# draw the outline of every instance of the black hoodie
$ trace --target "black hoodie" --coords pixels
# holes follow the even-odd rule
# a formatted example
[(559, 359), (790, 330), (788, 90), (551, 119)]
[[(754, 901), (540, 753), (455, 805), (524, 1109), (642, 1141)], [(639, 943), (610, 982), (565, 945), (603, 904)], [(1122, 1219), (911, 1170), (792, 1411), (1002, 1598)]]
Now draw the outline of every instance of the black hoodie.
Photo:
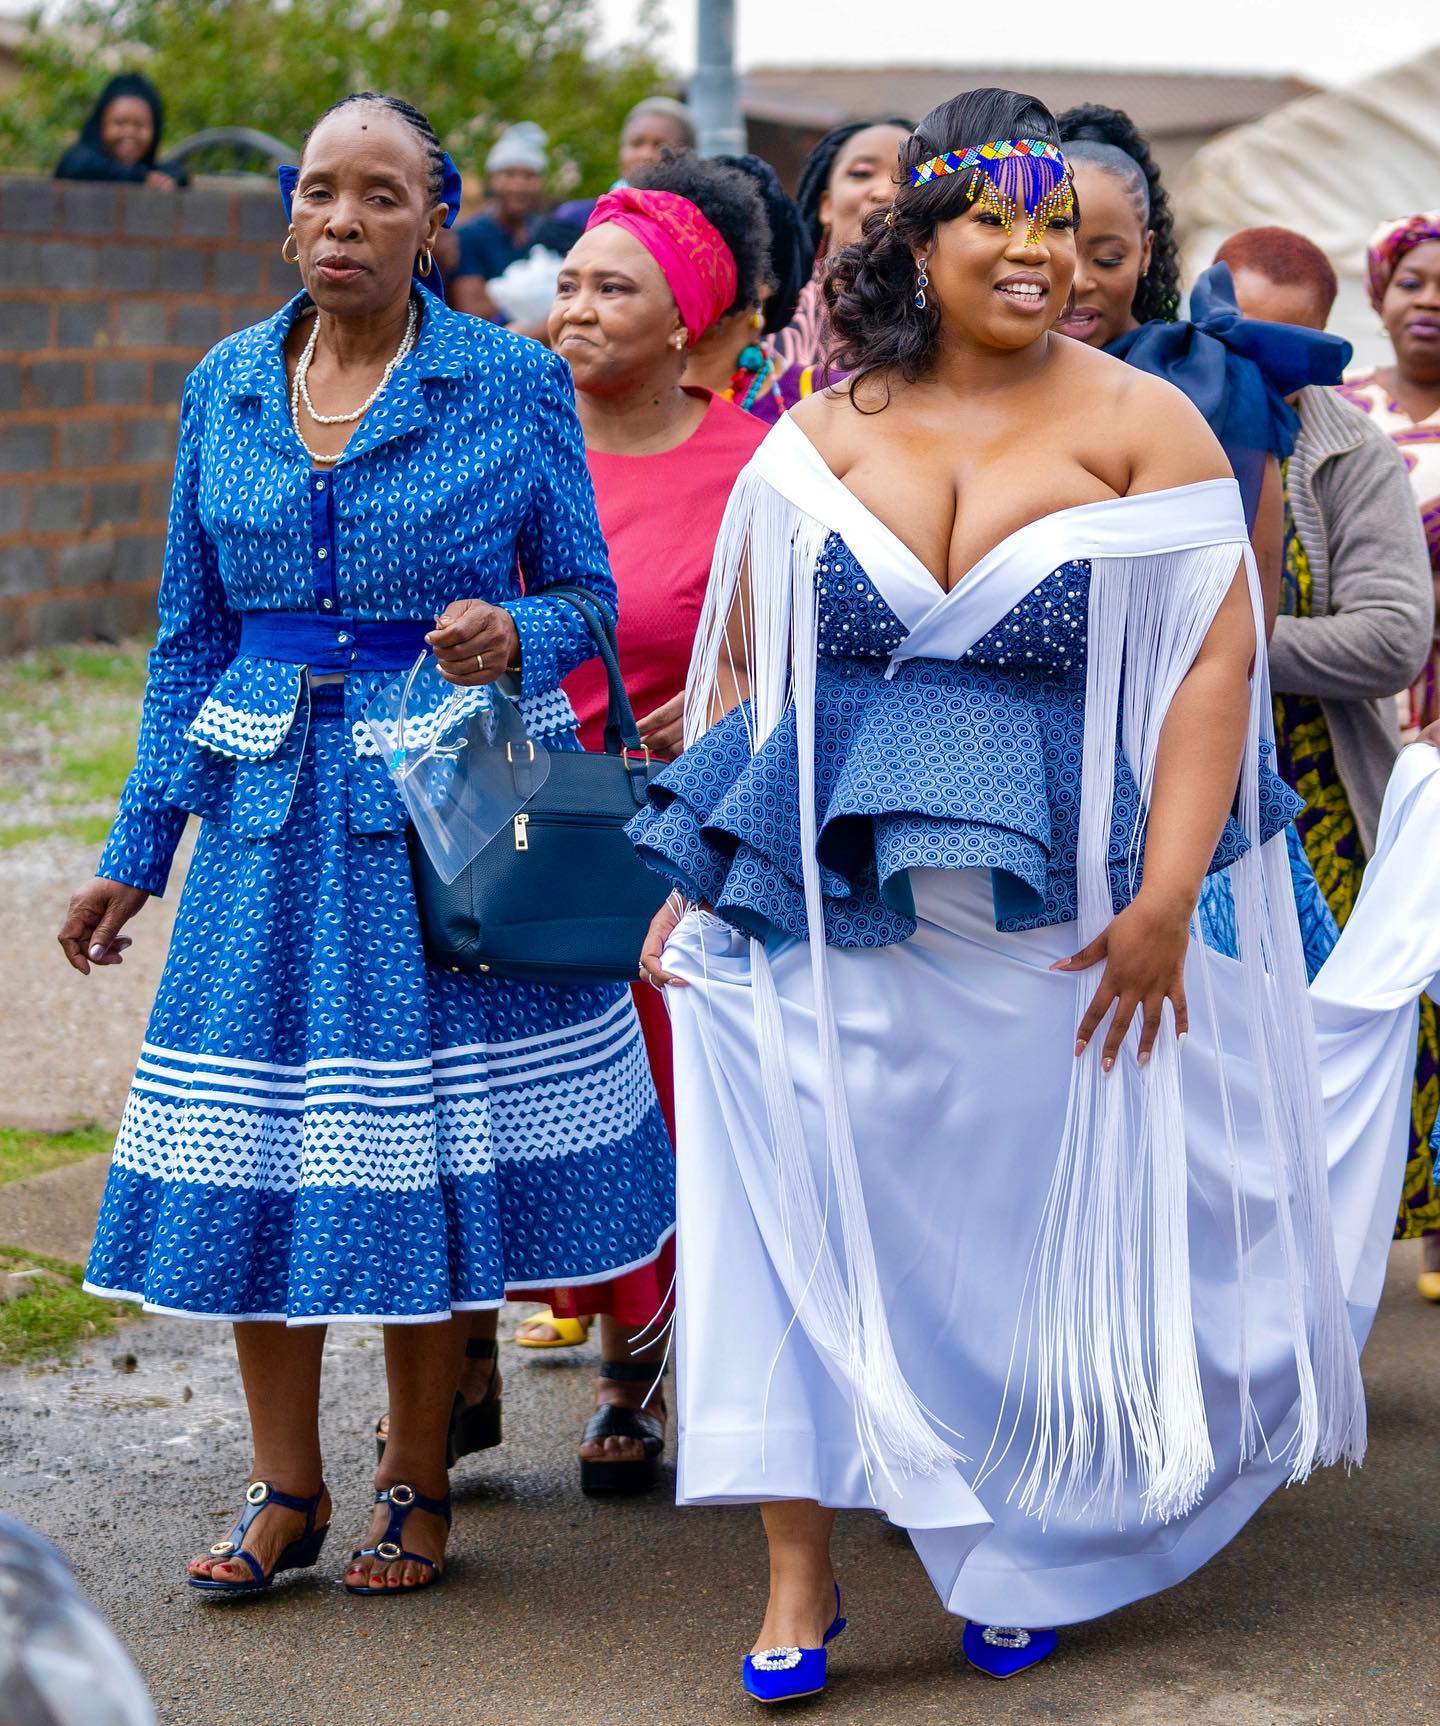
[[(163, 107), (159, 94), (149, 80), (138, 74), (128, 73), (112, 77), (102, 91), (85, 123), (78, 140), (66, 150), (54, 172), (58, 179), (144, 183), (152, 172), (161, 172), (183, 185), (187, 178), (182, 168), (158, 162), (156, 157), (163, 130)], [(141, 161), (131, 164), (121, 163), (107, 153), (101, 141), (103, 115), (112, 102), (125, 97), (139, 98), (149, 106), (153, 124), (153, 137), (148, 151)]]

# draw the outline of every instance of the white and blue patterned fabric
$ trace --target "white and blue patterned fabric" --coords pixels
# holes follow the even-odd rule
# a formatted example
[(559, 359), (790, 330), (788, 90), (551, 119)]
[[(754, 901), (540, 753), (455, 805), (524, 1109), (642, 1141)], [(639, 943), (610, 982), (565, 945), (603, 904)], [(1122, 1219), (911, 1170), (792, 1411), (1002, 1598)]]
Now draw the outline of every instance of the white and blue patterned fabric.
[[(915, 932), (911, 869), (989, 869), (998, 929), (1017, 933), (1074, 919), (1085, 699), (1089, 564), (1075, 561), (1058, 567), (957, 660), (914, 658), (885, 671), (906, 629), (839, 535), (830, 535), (817, 568), (816, 788), (818, 855), (828, 945), (844, 948), (885, 947)], [(752, 755), (745, 714), (736, 709), (697, 741), (649, 787), (649, 805), (629, 826), (645, 861), (743, 932), (762, 939), (806, 937), (797, 816), (798, 786), (794, 715), (789, 713)], [(1139, 797), (1129, 764), (1117, 745), (1110, 873), (1116, 911), (1129, 902), (1140, 882), (1140, 863), (1129, 856)], [(1261, 774), (1261, 831), (1267, 839), (1291, 821), (1299, 803), (1272, 771)], [(1223, 832), (1211, 869), (1221, 870), (1244, 853), (1245, 837), (1232, 819)]]
[(313, 473), (286, 417), (281, 342), (297, 305), (215, 349), (189, 385), (139, 758), (99, 872), (157, 892), (189, 810), (204, 817), (105, 1191), (86, 1284), (162, 1311), (226, 1319), (419, 1321), (501, 1302), (507, 1290), (603, 1279), (652, 1258), (673, 1226), (673, 1159), (629, 992), (622, 986), (566, 988), (463, 975), (429, 966), (423, 953), (405, 835), (379, 755), (362, 747), (361, 710), (390, 672), (354, 671), (342, 684), (311, 684), (303, 666), (233, 654), (244, 610), (318, 611), (329, 597), (338, 620), (427, 619), (457, 597), (483, 597), (510, 607), (523, 640), (523, 696), (533, 731), (553, 748), (579, 748), (558, 680), (590, 651), (571, 608), (543, 596), (549, 584), (572, 581), (615, 603), (563, 365), (532, 344), (427, 300), (420, 344), (363, 423), (333, 473)]
[[(1298, 831), (1291, 825), (1286, 828), (1287, 852), (1308, 982), (1312, 983), (1339, 939), (1339, 928), (1318, 883)], [(1228, 874), (1218, 872), (1208, 875), (1203, 885), (1196, 912), (1199, 931), (1207, 946), (1233, 959), (1239, 953), (1233, 888)]]
[[(254, 838), (279, 832), (293, 793), (304, 733), (303, 676), (296, 665), (237, 652), (244, 614), (311, 613), (334, 625), (334, 644), (316, 672), (346, 671), (346, 711), (351, 730), (392, 671), (356, 671), (355, 622), (433, 619), (454, 598), (478, 598), (506, 606), (515, 619), (522, 647), (521, 696), (541, 698), (552, 719), (563, 677), (592, 654), (590, 639), (574, 609), (545, 598), (545, 588), (564, 581), (586, 587), (613, 613), (615, 596), (565, 363), (532, 341), (451, 310), (417, 286), (423, 314), (416, 348), (397, 370), (333, 469), (314, 471), (290, 424), (283, 351), (286, 335), (310, 302), (300, 294), (271, 318), (219, 343), (196, 368), (185, 389), (161, 591), (159, 636), (151, 660), (138, 757), (99, 871), (107, 877), (160, 893), (188, 811)], [(345, 817), (352, 832), (399, 832), (404, 809), (377, 755), (347, 762), (351, 793)]]

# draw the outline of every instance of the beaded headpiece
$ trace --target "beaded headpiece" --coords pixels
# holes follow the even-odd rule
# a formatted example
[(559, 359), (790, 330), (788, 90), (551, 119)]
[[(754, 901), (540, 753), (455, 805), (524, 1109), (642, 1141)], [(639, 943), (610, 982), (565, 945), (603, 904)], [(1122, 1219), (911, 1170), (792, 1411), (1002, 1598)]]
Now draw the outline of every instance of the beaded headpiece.
[(967, 194), (973, 203), (998, 217), (1009, 234), (1022, 207), (1027, 215), (1026, 244), (1035, 244), (1058, 217), (1070, 217), (1074, 212), (1073, 170), (1061, 151), (1052, 143), (1035, 139), (994, 140), (959, 151), (949, 151), (913, 167), (910, 178), (911, 187), (927, 184), (946, 175), (969, 175)]

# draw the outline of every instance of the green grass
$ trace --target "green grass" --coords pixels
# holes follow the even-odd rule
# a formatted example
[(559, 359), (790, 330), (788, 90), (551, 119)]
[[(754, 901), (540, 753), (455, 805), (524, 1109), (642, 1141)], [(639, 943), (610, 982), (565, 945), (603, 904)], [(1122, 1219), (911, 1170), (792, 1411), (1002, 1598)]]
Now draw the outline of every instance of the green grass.
[(112, 646), (76, 646), (35, 651), (0, 660), (0, 851), (60, 837), (92, 846), (103, 841), (131, 764), (145, 677), (146, 643), (133, 642)]
[(67, 1356), (87, 1340), (108, 1334), (128, 1311), (123, 1304), (99, 1299), (83, 1291), (81, 1268), (20, 1249), (0, 1246), (0, 1271), (37, 1269), (51, 1274), (35, 1280), (34, 1292), (18, 1295), (0, 1304), (0, 1365), (18, 1365)]
[(32, 1176), (98, 1154), (108, 1154), (114, 1145), (114, 1130), (92, 1122), (80, 1127), (61, 1132), (48, 1132), (0, 1127), (0, 1185)]

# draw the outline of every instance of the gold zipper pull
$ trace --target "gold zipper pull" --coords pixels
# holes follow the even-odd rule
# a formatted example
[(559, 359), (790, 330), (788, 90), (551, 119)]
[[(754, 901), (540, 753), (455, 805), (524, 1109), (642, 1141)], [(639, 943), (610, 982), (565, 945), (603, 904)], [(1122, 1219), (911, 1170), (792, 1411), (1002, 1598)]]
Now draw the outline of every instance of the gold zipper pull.
[(515, 848), (517, 852), (524, 852), (529, 850), (528, 827), (529, 815), (523, 812), (514, 817), (514, 832)]

